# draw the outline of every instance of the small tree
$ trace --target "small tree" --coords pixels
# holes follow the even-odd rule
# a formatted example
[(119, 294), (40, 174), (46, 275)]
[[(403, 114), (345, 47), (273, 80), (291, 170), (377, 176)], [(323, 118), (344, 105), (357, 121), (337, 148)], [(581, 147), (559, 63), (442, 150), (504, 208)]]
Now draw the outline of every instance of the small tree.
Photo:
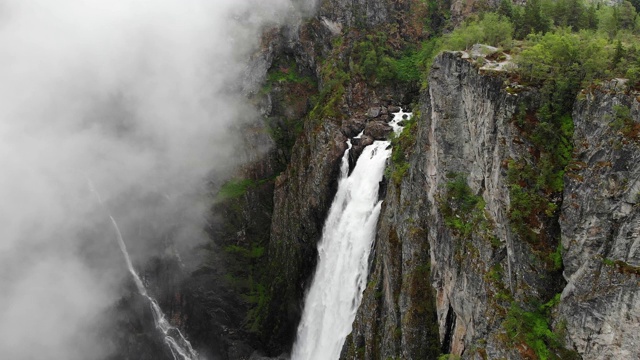
[(521, 22), (521, 26), (517, 34), (519, 38), (523, 38), (527, 35), (533, 33), (543, 33), (549, 30), (550, 24), (550, 19), (544, 16), (543, 15), (541, 8), (540, 0), (529, 0), (525, 7)]

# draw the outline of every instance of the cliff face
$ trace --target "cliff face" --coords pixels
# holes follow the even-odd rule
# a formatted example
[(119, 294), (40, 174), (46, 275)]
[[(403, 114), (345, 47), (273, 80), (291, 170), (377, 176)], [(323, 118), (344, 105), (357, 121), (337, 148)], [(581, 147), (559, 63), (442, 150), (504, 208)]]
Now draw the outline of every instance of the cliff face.
[[(637, 162), (640, 126), (638, 95), (616, 80), (582, 93), (576, 101), (573, 116), (575, 127), (573, 158), (566, 169), (564, 194), (548, 194), (549, 203), (560, 204), (529, 215), (527, 227), (534, 225), (535, 242), (519, 228), (513, 212), (519, 205), (515, 203), (522, 181), (513, 172), (526, 170), (515, 162), (539, 166), (541, 156), (519, 118), (535, 121), (531, 115), (541, 100), (535, 89), (513, 94), (505, 90), (506, 78), (482, 73), (459, 53), (444, 53), (435, 60), (429, 80), (429, 89), (420, 100), (420, 113), (412, 133), (415, 139), (408, 151), (409, 170), (399, 183), (389, 186), (376, 240), (369, 285), (342, 357), (369, 359), (392, 358), (436, 358), (439, 351), (469, 358), (536, 358), (543, 354), (565, 358), (638, 358), (638, 285), (638, 194), (640, 187)], [(535, 349), (531, 334), (521, 338), (516, 331), (527, 332), (535, 316), (547, 316), (538, 324), (549, 325), (549, 337), (543, 340), (548, 350)], [(561, 237), (562, 249), (552, 251)], [(561, 252), (563, 263), (552, 259)]]
[(319, 129), (306, 132), (297, 142), (293, 150), (292, 161), (287, 171), (279, 177), (274, 195), (275, 203), (269, 248), (270, 273), (274, 274), (271, 291), (273, 300), (270, 305), (268, 323), (273, 324), (277, 337), (271, 339), (271, 342), (281, 342), (283, 336), (288, 343), (294, 338), (301, 311), (301, 301), (309, 279), (315, 268), (317, 255), (316, 244), (321, 235), (326, 215), (336, 190), (340, 158), (346, 148), (346, 139), (335, 124), (326, 121)]
[(566, 326), (568, 338), (585, 359), (608, 358), (637, 358), (640, 354), (637, 345), (640, 339), (637, 327), (640, 322), (639, 278), (640, 274), (640, 217), (638, 205), (640, 189), (639, 140), (638, 135), (640, 114), (638, 93), (629, 91), (623, 83), (615, 80), (580, 94), (574, 108), (575, 134), (575, 159), (566, 178), (565, 200), (560, 221), (562, 228), (562, 243), (565, 250), (563, 257), (568, 285), (563, 291), (557, 322)]
[[(426, 122), (430, 114), (428, 108), (423, 108), (422, 116), (417, 116), (410, 128), (416, 130), (415, 139), (407, 141), (403, 149), (396, 148), (392, 151), (403, 151), (410, 165), (404, 177), (399, 181), (386, 177), (386, 189), (372, 255), (368, 285), (354, 323), (353, 333), (347, 338), (342, 357), (346, 359), (387, 359), (392, 358), (425, 359), (435, 358), (439, 353), (439, 345), (434, 293), (431, 287), (429, 277), (430, 271), (429, 244), (427, 240), (428, 220), (425, 216), (430, 207), (424, 193), (426, 186), (425, 166), (428, 143)], [(419, 103), (425, 104), (428, 98), (424, 96)]]
[[(610, 83), (581, 95), (574, 106), (575, 151), (566, 176), (564, 191), (536, 190), (538, 171), (550, 155), (536, 147), (531, 130), (539, 124), (534, 114), (543, 100), (536, 89), (515, 88), (506, 74), (481, 70), (461, 53), (444, 53), (436, 58), (425, 89), (419, 94), (415, 82), (378, 81), (367, 70), (358, 49), (366, 49), (383, 33), (389, 54), (427, 36), (418, 30), (426, 14), (437, 20), (439, 12), (430, 12), (423, 1), (359, 1), (327, 0), (319, 4), (318, 16), (297, 26), (269, 32), (250, 83), (266, 77), (266, 84), (253, 98), (267, 122), (247, 130), (257, 154), (265, 154), (240, 171), (238, 176), (252, 181), (240, 195), (217, 203), (213, 212), (226, 214), (209, 229), (213, 239), (209, 263), (191, 276), (190, 289), (176, 312), (197, 335), (196, 342), (205, 343), (217, 339), (225, 349), (222, 358), (246, 358), (255, 348), (275, 356), (287, 351), (293, 342), (307, 289), (317, 261), (317, 243), (336, 189), (340, 159), (346, 148), (345, 141), (364, 130), (362, 141), (354, 143), (354, 155), (371, 141), (387, 137), (389, 114), (396, 106), (412, 106), (417, 117), (394, 146), (395, 156), (384, 179), (383, 205), (371, 258), (368, 287), (341, 357), (348, 359), (435, 359), (443, 352), (475, 359), (501, 358), (532, 359), (544, 354), (549, 358), (638, 358), (637, 341), (639, 256), (638, 181), (639, 108), (637, 95)], [(462, 16), (461, 2), (451, 3), (454, 16)]]
[[(491, 358), (515, 356), (514, 351), (518, 344), (508, 344), (502, 324), (511, 306), (510, 302), (547, 302), (563, 285), (552, 265), (545, 261), (542, 240), (528, 242), (514, 228), (510, 214), (513, 207), (509, 169), (511, 160), (534, 165), (537, 161), (532, 146), (514, 120), (519, 107), (535, 108), (537, 99), (536, 91), (522, 92), (516, 95), (509, 94), (504, 88), (504, 78), (481, 74), (469, 61), (458, 58), (459, 54), (445, 53), (436, 60), (430, 76), (430, 98), (431, 118), (427, 124), (430, 147), (427, 151), (426, 176), (426, 196), (430, 204), (428, 240), (431, 246), (432, 284), (437, 293), (436, 300), (440, 338), (444, 353), (487, 356)], [(540, 216), (535, 231), (553, 245), (557, 239), (552, 216)]]
[[(519, 299), (536, 299), (543, 302), (560, 289), (559, 276), (539, 258), (535, 248), (512, 233), (508, 217), (510, 203), (506, 164), (511, 158), (533, 161), (529, 147), (513, 120), (519, 104), (535, 104), (536, 92), (511, 95), (504, 89), (504, 78), (480, 74), (477, 68), (458, 53), (443, 53), (434, 63), (429, 80), (429, 89), (421, 98), (419, 116), (413, 134), (416, 142), (408, 149), (393, 149), (410, 152), (409, 169), (405, 177), (388, 191), (380, 222), (371, 281), (355, 326), (350, 351), (363, 353), (365, 358), (436, 358), (440, 351), (457, 355), (489, 357), (519, 357), (515, 346), (508, 343), (503, 326), (510, 302)], [(552, 233), (554, 229), (541, 226), (538, 231)]]
[[(414, 86), (392, 82), (372, 85), (364, 74), (357, 75), (350, 69), (351, 63), (359, 61), (352, 50), (368, 38), (364, 36), (383, 29), (393, 29), (389, 35), (399, 42), (417, 38), (416, 26), (402, 26), (413, 24), (400, 15), (414, 8), (420, 8), (420, 3), (414, 0), (394, 2), (380, 0), (376, 1), (348, 2), (336, 1), (321, 1), (318, 11), (319, 15), (294, 29), (285, 29), (277, 41), (280, 46), (270, 72), (276, 72), (285, 67), (288, 73), (294, 63), (299, 73), (306, 73), (318, 83), (319, 93), (310, 113), (303, 119), (304, 113), (298, 119), (301, 130), (295, 139), (287, 167), (275, 181), (273, 221), (272, 219), (268, 249), (268, 305), (262, 309), (263, 338), (269, 352), (274, 355), (287, 351), (294, 341), (297, 325), (302, 311), (304, 294), (309, 285), (317, 260), (317, 243), (320, 238), (326, 216), (336, 191), (340, 160), (347, 146), (346, 140), (365, 130), (361, 143), (354, 143), (355, 155), (375, 139), (384, 138), (391, 129), (384, 123), (390, 119), (388, 106), (408, 103), (417, 92)], [(267, 115), (270, 119), (279, 112), (276, 100), (272, 109)], [(290, 108), (292, 104), (280, 101), (281, 109)], [(273, 100), (274, 88), (267, 96)]]
[[(519, 133), (510, 123), (519, 99), (502, 91), (502, 80), (480, 75), (473, 65), (453, 54), (445, 54), (436, 60), (430, 77), (429, 100), (430, 117), (425, 124), (427, 140), (430, 145), (427, 151), (425, 167), (426, 186), (424, 192), (431, 209), (426, 215), (430, 225), (427, 239), (431, 246), (432, 284), (436, 292), (436, 304), (439, 332), (443, 352), (459, 355), (483, 338), (487, 345), (477, 345), (480, 352), (486, 346), (489, 357), (505, 356), (492, 350), (500, 347), (492, 333), (501, 326), (501, 304), (493, 303), (491, 294), (497, 291), (484, 278), (492, 267), (502, 266), (503, 273), (495, 287), (516, 288), (517, 270), (511, 266), (519, 263), (514, 257), (522, 252), (516, 252), (506, 216), (509, 200), (503, 163), (507, 159), (525, 153), (526, 149), (512, 141)], [(460, 182), (462, 187), (467, 186), (471, 194), (486, 205), (467, 210), (476, 214), (466, 214), (456, 208), (460, 199), (451, 197), (468, 195), (447, 193), (452, 182)], [(457, 218), (475, 228), (472, 232), (450, 225)]]

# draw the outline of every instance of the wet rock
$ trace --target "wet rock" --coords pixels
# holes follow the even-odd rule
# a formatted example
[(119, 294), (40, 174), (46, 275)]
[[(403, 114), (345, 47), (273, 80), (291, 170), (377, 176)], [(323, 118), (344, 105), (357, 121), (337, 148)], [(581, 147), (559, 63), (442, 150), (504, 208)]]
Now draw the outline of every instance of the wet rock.
[(269, 328), (269, 350), (277, 354), (287, 350), (283, 344), (293, 344), (302, 309), (305, 289), (309, 285), (317, 260), (317, 243), (321, 236), (324, 221), (336, 191), (341, 159), (347, 147), (346, 138), (337, 124), (327, 121), (314, 131), (307, 131), (298, 140), (293, 149), (290, 163), (283, 175), (286, 180), (280, 182), (274, 193), (274, 206), (269, 247), (269, 269), (271, 278), (276, 279), (269, 290), (269, 296), (277, 300), (270, 303), (265, 323)]
[(370, 118), (377, 118), (381, 113), (381, 108), (379, 107), (370, 107), (366, 115)]
[(358, 159), (366, 146), (373, 144), (374, 140), (371, 136), (365, 135), (358, 139), (352, 139), (352, 148), (349, 154), (349, 173), (353, 170), (356, 164)]
[(352, 138), (356, 136), (364, 130), (366, 121), (361, 118), (354, 118), (347, 121), (344, 121), (341, 128), (342, 133), (348, 138)]
[(392, 106), (394, 105), (388, 107), (389, 114), (390, 113), (396, 113), (402, 110), (400, 106)]
[(385, 140), (388, 136), (392, 129), (388, 124), (383, 121), (369, 121), (366, 125), (364, 130), (364, 134), (376, 140)]

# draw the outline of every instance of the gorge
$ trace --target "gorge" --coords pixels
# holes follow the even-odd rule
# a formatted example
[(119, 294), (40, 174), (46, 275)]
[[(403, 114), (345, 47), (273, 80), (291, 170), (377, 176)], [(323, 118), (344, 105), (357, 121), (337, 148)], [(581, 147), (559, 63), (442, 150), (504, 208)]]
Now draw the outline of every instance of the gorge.
[[(0, 124), (2, 167), (10, 174), (2, 191), (12, 209), (0, 211), (12, 223), (2, 244), (0, 274), (6, 291), (0, 298), (0, 352), (16, 358), (103, 359), (629, 359), (640, 358), (640, 296), (640, 196), (640, 49), (636, 44), (640, 29), (634, 3), (623, 1), (597, 7), (588, 2), (530, 1), (335, 0), (221, 3), (215, 6), (203, 0), (192, 8), (167, 0), (153, 13), (140, 2), (138, 12), (155, 14), (142, 22), (140, 36), (135, 48), (149, 56), (112, 67), (96, 59), (114, 58), (100, 46), (81, 52), (100, 65), (89, 88), (81, 81), (56, 93), (56, 77), (39, 76), (46, 89), (32, 107), (3, 105), (2, 118), (38, 119)], [(94, 179), (104, 198), (90, 206), (84, 178)], [(10, 105), (26, 103), (6, 84), (1, 91)], [(87, 109), (59, 100), (82, 95), (88, 88)], [(31, 59), (32, 49), (15, 45), (17, 59)], [(52, 298), (51, 312), (30, 312), (43, 306), (36, 299)], [(117, 35), (101, 36), (103, 44), (119, 44)], [(120, 44), (125, 59), (138, 51)], [(50, 332), (55, 335), (49, 343), (36, 341)], [(23, 203), (36, 205), (42, 216), (37, 216)], [(10, 79), (21, 80), (13, 65)]]

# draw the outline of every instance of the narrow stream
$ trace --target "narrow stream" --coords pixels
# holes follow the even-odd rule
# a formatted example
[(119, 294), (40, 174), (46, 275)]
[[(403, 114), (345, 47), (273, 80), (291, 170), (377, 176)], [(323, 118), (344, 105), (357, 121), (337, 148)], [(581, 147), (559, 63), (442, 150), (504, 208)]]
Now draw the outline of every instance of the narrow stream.
[(128, 269), (136, 285), (138, 291), (141, 296), (147, 299), (151, 308), (156, 328), (163, 334), (165, 343), (171, 351), (174, 360), (199, 360), (197, 352), (192, 347), (188, 340), (183, 336), (179, 329), (173, 326), (169, 323), (156, 300), (149, 295), (141, 279), (133, 266), (123, 237), (118, 224), (108, 209), (103, 203), (101, 197), (94, 187), (92, 181), (87, 178), (90, 190), (94, 193), (101, 206), (106, 210), (116, 234), (116, 238), (121, 251), (124, 257)]

